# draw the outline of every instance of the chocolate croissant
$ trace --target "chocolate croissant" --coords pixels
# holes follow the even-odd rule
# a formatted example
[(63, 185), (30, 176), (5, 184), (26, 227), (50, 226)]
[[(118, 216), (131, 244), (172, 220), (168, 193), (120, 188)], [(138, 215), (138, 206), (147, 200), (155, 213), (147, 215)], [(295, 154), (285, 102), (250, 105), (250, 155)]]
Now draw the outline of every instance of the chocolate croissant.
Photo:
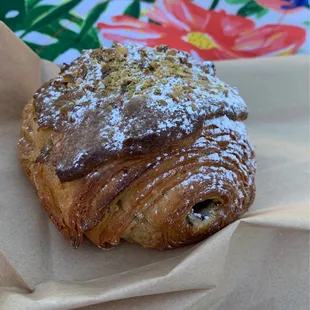
[(81, 56), (69, 65), (64, 64), (58, 77), (44, 84), (25, 107), (22, 116), (19, 146), (21, 164), (36, 188), (41, 203), (58, 229), (76, 248), (81, 243), (84, 235), (101, 248), (109, 248), (117, 245), (123, 239), (151, 248), (166, 249), (197, 242), (218, 231), (241, 216), (252, 204), (255, 193), (255, 156), (242, 121), (247, 118), (247, 107), (235, 88), (231, 88), (216, 77), (213, 63), (196, 61), (187, 53), (163, 46), (151, 48), (117, 44), (114, 48), (104, 48), (84, 51)]

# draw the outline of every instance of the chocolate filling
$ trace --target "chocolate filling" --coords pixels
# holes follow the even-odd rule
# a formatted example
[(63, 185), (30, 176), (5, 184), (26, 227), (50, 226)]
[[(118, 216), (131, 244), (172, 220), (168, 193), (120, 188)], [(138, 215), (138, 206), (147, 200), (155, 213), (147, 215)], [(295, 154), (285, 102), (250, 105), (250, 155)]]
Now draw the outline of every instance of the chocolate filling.
[(216, 200), (212, 199), (209, 199), (202, 201), (194, 205), (191, 210), (186, 219), (187, 223), (192, 226), (197, 225), (201, 225), (202, 220), (203, 221), (208, 221), (210, 217), (211, 217), (214, 210), (218, 208), (219, 204), (220, 203)]

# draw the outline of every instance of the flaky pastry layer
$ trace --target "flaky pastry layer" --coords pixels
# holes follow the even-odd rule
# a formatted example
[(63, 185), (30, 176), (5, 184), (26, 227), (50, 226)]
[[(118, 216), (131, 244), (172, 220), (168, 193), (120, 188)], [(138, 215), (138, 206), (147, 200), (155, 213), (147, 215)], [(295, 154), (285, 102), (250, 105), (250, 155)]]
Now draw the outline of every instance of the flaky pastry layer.
[(75, 247), (79, 246), (84, 235), (99, 247), (108, 248), (115, 246), (123, 239), (141, 244), (145, 247), (164, 249), (181, 246), (202, 240), (239, 218), (252, 204), (255, 194), (255, 155), (249, 142), (243, 121), (247, 115), (246, 106), (236, 91), (217, 79), (211, 65), (204, 65), (193, 61), (188, 55), (165, 47), (150, 49), (118, 46), (114, 49), (88, 51), (74, 62), (63, 69), (59, 77), (45, 84), (25, 107), (22, 117), (19, 147), (21, 162), (27, 174), (36, 187), (40, 201), (55, 225)]

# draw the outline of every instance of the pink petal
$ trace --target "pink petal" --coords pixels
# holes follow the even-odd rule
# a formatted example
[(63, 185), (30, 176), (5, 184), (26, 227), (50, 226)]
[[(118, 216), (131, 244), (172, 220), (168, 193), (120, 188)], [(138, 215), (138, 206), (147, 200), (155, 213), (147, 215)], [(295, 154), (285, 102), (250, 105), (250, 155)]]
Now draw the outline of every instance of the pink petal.
[(295, 53), (304, 42), (306, 38), (306, 31), (302, 28), (294, 26), (286, 25), (266, 25), (250, 32), (242, 35), (236, 40), (235, 45), (235, 49), (241, 52), (244, 52), (245, 57), (265, 56), (273, 54), (282, 53), (286, 51), (291, 54)]
[[(149, 18), (163, 25), (169, 25), (177, 29), (184, 29), (184, 25), (180, 25), (180, 23), (178, 23), (170, 17), (162, 10), (155, 6), (150, 10), (148, 11), (147, 16)], [(187, 28), (186, 26), (185, 28)]]
[(208, 22), (208, 15), (207, 17), (209, 11), (199, 6), (188, 0), (162, 0), (167, 11), (169, 12), (174, 16), (180, 21), (188, 25), (192, 31), (202, 31), (206, 26)]

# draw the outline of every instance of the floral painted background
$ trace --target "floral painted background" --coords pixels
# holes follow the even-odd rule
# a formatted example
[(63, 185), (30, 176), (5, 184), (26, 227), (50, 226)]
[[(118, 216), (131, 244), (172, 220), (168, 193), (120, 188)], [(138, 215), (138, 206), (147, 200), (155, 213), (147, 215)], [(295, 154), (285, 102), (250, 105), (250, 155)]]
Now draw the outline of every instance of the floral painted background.
[(1, 0), (0, 9), (0, 19), (5, 23), (28, 45), (41, 57), (58, 63), (69, 62), (78, 56), (82, 49), (96, 48), (102, 45), (110, 47), (113, 41), (122, 42), (134, 42), (144, 45), (153, 46), (164, 44), (187, 51), (199, 59), (210, 59), (215, 60), (254, 57), (281, 56), (300, 53), (309, 55), (310, 43), (309, 33), (310, 21), (310, 8), (308, 0), (184, 0), (108, 0), (104, 1), (88, 0)]

